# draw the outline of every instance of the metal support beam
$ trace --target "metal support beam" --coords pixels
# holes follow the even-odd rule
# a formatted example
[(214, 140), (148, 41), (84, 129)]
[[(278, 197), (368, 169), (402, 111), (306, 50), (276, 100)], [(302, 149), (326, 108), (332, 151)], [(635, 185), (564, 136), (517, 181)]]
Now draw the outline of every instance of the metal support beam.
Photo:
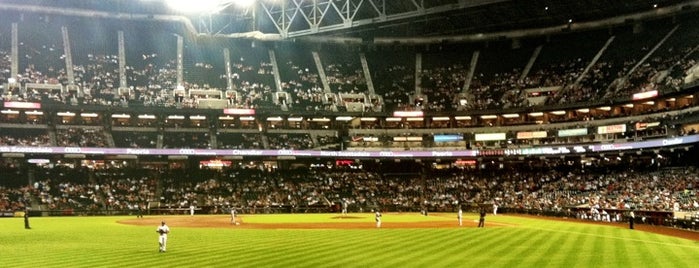
[(182, 86), (184, 86), (183, 69), (183, 60), (184, 42), (183, 37), (178, 35), (177, 38), (177, 54), (176, 65), (177, 63), (176, 85), (177, 87)]
[(119, 67), (118, 65), (119, 71), (119, 82), (120, 80), (119, 87), (122, 88), (128, 88), (128, 85), (126, 71), (126, 56), (125, 45), (124, 32), (122, 31), (118, 31), (118, 59)]
[(226, 75), (226, 79), (227, 85), (226, 89), (229, 90), (233, 90), (233, 80), (232, 73), (230, 56), (230, 52), (229, 48), (224, 48), (223, 50), (225, 67)]
[[(12, 30), (11, 37), (12, 41), (11, 54), (11, 78), (17, 79), (18, 75), (19, 64), (18, 37), (18, 24), (16, 23), (12, 23)], [(1, 81), (4, 82), (8, 82), (6, 81)]]
[(461, 92), (464, 93), (469, 93), (470, 87), (470, 85), (472, 82), (476, 67), (478, 63), (480, 52), (481, 51), (477, 50), (473, 52), (469, 66), (469, 69), (466, 77), (464, 82), (465, 82)]
[(411, 18), (462, 9), (509, 1), (510, 0), (487, 0), (457, 1), (453, 3), (430, 7), (426, 7), (423, 0), (397, 1), (393, 0), (389, 5), (386, 0), (315, 0), (311, 1), (297, 0), (284, 0), (279, 3), (263, 1), (259, 2), (261, 8), (283, 38), (296, 37), (318, 33), (328, 32), (367, 25)]
[(272, 64), (274, 80), (275, 82), (276, 91), (282, 91), (281, 79), (275, 52), (271, 49), (269, 49), (268, 52), (271, 64)]
[(422, 68), (422, 53), (416, 53), (415, 58), (415, 95), (420, 95), (422, 90), (421, 82)]
[(72, 84), (71, 85), (75, 83), (73, 67), (72, 58), (72, 54), (70, 44), (69, 34), (67, 28), (68, 27), (63, 26), (62, 28), (61, 26), (62, 35), (64, 50), (66, 69), (66, 73), (68, 81), (68, 84)]

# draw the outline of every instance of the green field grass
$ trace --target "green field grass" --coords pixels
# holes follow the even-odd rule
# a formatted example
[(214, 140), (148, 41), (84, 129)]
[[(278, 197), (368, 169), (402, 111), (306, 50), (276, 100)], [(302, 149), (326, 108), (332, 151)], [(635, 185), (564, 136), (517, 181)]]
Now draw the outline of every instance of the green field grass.
[[(189, 228), (170, 225), (172, 232), (169, 238), (168, 253), (158, 253), (155, 226), (120, 225), (117, 221), (134, 217), (39, 217), (31, 219), (32, 230), (24, 230), (22, 218), (0, 218), (0, 266), (5, 267), (298, 267), (695, 267), (699, 261), (699, 242), (612, 226), (606, 226), (499, 215), (488, 217), (486, 228), (358, 229), (327, 229), (311, 230), (297, 229)], [(245, 223), (317, 222), (328, 221), (337, 214), (296, 214), (292, 215), (242, 215)], [(455, 214), (437, 215), (426, 217), (413, 215), (385, 214), (384, 223), (420, 221), (455, 221)], [(361, 221), (373, 224), (371, 214), (354, 214), (358, 218), (342, 220), (352, 222)], [(476, 215), (468, 214), (464, 225), (474, 226)], [(197, 220), (227, 217), (200, 215)]]

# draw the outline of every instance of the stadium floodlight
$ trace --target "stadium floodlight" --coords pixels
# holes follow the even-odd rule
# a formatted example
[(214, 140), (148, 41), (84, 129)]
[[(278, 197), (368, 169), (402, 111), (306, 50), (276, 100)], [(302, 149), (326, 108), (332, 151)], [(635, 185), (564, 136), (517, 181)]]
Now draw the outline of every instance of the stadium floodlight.
[(168, 6), (174, 10), (185, 13), (216, 13), (222, 10), (228, 6), (233, 3), (238, 2), (234, 0), (199, 0), (195, 1), (189, 0), (165, 0)]
[(252, 6), (256, 1), (257, 0), (236, 0), (232, 1), (235, 5), (241, 8), (247, 8)]

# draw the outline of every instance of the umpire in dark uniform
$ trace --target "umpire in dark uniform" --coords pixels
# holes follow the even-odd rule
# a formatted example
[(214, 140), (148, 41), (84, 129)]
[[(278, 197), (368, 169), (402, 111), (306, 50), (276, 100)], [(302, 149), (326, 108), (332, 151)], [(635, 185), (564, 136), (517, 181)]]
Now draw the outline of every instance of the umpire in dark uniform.
[(478, 228), (484, 228), (485, 225), (486, 209), (483, 207), (480, 208), (479, 217), (480, 215), (479, 219)]
[(29, 209), (25, 209), (24, 217), (24, 221), (25, 229), (31, 229), (29, 222)]
[(629, 229), (634, 229), (634, 225), (635, 215), (634, 210), (635, 209), (631, 208), (628, 218), (629, 222)]

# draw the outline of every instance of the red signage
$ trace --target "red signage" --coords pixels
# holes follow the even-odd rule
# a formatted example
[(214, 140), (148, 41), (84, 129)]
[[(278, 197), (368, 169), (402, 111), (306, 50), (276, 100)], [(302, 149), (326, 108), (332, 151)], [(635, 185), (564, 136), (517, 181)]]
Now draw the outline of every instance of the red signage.
[(649, 91), (638, 93), (633, 94), (632, 99), (635, 100), (639, 100), (651, 98), (658, 96), (658, 91), (656, 90), (651, 90), (653, 91)]
[(255, 110), (253, 109), (246, 109), (230, 108), (226, 108), (228, 109), (223, 109), (223, 113), (225, 114), (238, 115), (253, 115), (255, 114)]
[(394, 117), (423, 117), (424, 113), (421, 111), (395, 111), (393, 114)]
[(21, 102), (4, 102), (4, 107), (7, 108), (11, 108), (30, 109), (41, 109), (41, 103)]

